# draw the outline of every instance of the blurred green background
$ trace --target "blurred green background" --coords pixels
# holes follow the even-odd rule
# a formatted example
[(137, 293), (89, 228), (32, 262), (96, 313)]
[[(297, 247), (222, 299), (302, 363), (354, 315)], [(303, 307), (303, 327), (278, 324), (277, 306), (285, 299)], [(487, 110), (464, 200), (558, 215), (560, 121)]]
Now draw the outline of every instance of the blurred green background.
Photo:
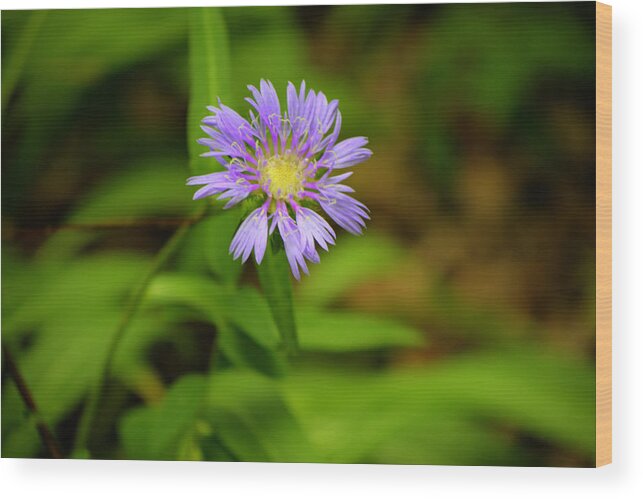
[[(284, 98), (286, 81), (301, 82), (340, 100), (344, 136), (368, 135), (374, 157), (358, 167), (350, 181), (373, 218), (364, 236), (339, 235), (337, 244), (293, 290), (302, 353), (287, 361), (276, 347), (279, 337), (252, 265), (240, 266), (226, 252), (240, 215), (233, 212), (212, 216), (191, 228), (185, 243), (150, 283), (140, 310), (119, 347), (89, 436), (90, 457), (117, 459), (178, 459), (544, 466), (593, 466), (595, 441), (594, 348), (595, 324), (594, 2), (531, 4), (275, 7), (214, 9), (226, 26), (229, 69), (218, 76), (218, 92), (227, 104), (246, 115), (246, 85), (270, 78)], [(190, 90), (188, 9), (4, 11), (2, 19), (2, 343), (9, 348), (64, 456), (71, 456), (88, 393), (97, 379), (129, 294), (180, 221), (194, 212), (193, 190), (184, 186), (189, 162), (186, 121)], [(50, 457), (4, 363), (2, 377), (2, 457)], [(214, 161), (199, 159), (196, 169), (214, 169)]]

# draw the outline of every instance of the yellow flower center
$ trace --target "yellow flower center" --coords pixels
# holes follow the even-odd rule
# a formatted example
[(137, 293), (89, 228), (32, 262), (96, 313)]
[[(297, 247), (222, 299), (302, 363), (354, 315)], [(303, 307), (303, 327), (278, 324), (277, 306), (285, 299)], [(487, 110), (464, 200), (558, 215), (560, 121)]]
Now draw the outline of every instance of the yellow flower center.
[(261, 175), (262, 182), (266, 185), (274, 198), (285, 200), (291, 195), (295, 196), (303, 190), (303, 184), (305, 180), (305, 165), (298, 157), (291, 155), (274, 156), (267, 160), (262, 168)]

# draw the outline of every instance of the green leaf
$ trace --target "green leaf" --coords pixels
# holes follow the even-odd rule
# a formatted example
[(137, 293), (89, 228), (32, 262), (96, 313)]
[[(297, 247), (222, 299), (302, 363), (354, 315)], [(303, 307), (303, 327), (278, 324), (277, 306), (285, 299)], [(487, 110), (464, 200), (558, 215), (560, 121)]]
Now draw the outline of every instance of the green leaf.
[[(199, 156), (207, 150), (196, 142), (205, 135), (200, 126), (203, 119), (209, 112), (206, 107), (217, 105), (219, 98), (225, 99), (229, 95), (230, 79), (230, 67), (227, 32), (220, 8), (194, 8), (189, 10), (190, 37), (189, 42), (190, 98), (188, 113), (187, 134), (190, 168), (193, 173), (211, 172), (223, 168), (212, 158), (203, 158)], [(199, 261), (201, 255), (205, 255), (205, 261), (219, 279), (223, 282), (232, 284), (237, 280), (242, 268), (240, 263), (233, 261), (229, 254), (229, 245), (237, 228), (240, 216), (237, 209), (219, 214), (204, 223), (192, 236), (188, 251)]]
[[(9, 317), (3, 319), (3, 340), (14, 346), (30, 337), (30, 342), (25, 349), (14, 348), (23, 375), (43, 416), (51, 425), (55, 425), (79, 403), (99, 376), (113, 331), (120, 319), (122, 312), (122, 297), (126, 295), (147, 263), (146, 258), (131, 254), (116, 253), (85, 258), (67, 265), (48, 268), (45, 274), (36, 271), (22, 277), (31, 283), (31, 294)], [(33, 436), (32, 423), (24, 418), (23, 405), (13, 385), (9, 385), (2, 398), (4, 407), (3, 428), (12, 430), (3, 441), (4, 455), (19, 456), (33, 456), (39, 446), (38, 438), (26, 438), (26, 434)], [(117, 366), (124, 366), (118, 359), (138, 359), (144, 347), (165, 330), (153, 318), (144, 316), (136, 319), (132, 325), (131, 340), (123, 343), (117, 357)], [(129, 365), (127, 371), (116, 375), (128, 375), (137, 366)]]
[(224, 327), (219, 329), (219, 335), (217, 340), (217, 344), (228, 360), (235, 366), (252, 370), (270, 377), (281, 377), (285, 372), (286, 366), (283, 358), (279, 352), (261, 345), (245, 330), (237, 326), (233, 323), (226, 323)]
[(278, 386), (270, 380), (243, 370), (235, 370), (217, 374), (209, 379), (199, 375), (184, 376), (172, 385), (159, 406), (136, 408), (126, 415), (120, 426), (120, 434), (127, 457), (131, 459), (196, 459), (259, 461), (321, 461), (308, 438), (284, 401)]
[(272, 316), (281, 336), (283, 346), (288, 354), (294, 354), (298, 351), (297, 329), (294, 315), (292, 295), (291, 272), (283, 249), (275, 250), (269, 240), (262, 264), (257, 266), (260, 282), (271, 311)]
[(282, 375), (285, 369), (285, 364), (277, 349), (279, 336), (264, 298), (253, 288), (232, 289), (221, 285), (206, 277), (185, 273), (161, 275), (153, 282), (148, 290), (147, 299), (149, 304), (165, 306), (172, 305), (188, 306), (218, 329), (217, 345), (233, 365), (253, 369), (266, 375), (275, 377)]
[(148, 288), (146, 295), (146, 302), (151, 305), (160, 306), (176, 305), (191, 308), (201, 317), (215, 324), (222, 320), (226, 313), (226, 306), (228, 302), (228, 293), (225, 288), (211, 279), (194, 274), (182, 273), (165, 273), (156, 277)]
[(272, 316), (271, 311), (264, 297), (255, 288), (245, 287), (237, 290), (231, 295), (226, 311), (231, 321), (241, 328), (254, 338), (257, 343), (268, 349), (276, 349), (279, 345), (279, 333)]
[(230, 372), (218, 373), (212, 378), (209, 397), (209, 414), (214, 432), (230, 451), (239, 459), (245, 461), (297, 462), (318, 462), (323, 461), (286, 402), (277, 383), (248, 371), (235, 370)]
[(206, 236), (201, 242), (203, 249), (206, 253), (209, 266), (222, 282), (227, 283), (234, 283), (240, 275), (243, 267), (240, 260), (233, 260), (229, 248), (240, 221), (240, 215), (239, 210), (232, 210), (220, 213), (215, 216), (211, 217), (206, 226), (207, 232)]
[(1, 315), (3, 335), (7, 335), (9, 330), (7, 321), (14, 311), (22, 305), (29, 297), (33, 292), (33, 284), (42, 280), (40, 273), (41, 269), (36, 266), (31, 265), (18, 249), (13, 247), (8, 242), (2, 246), (2, 266), (1, 270), (2, 274), (2, 317)]
[(129, 412), (123, 419), (120, 425), (120, 434), (127, 459), (152, 460), (167, 460), (178, 459), (198, 460), (201, 456), (197, 446), (196, 448), (191, 433), (198, 429), (196, 425), (198, 415), (203, 411), (207, 389), (207, 378), (200, 375), (187, 375), (182, 377), (172, 385), (158, 406), (137, 408)]
[(213, 171), (212, 165), (217, 164), (212, 158), (200, 158), (200, 154), (205, 152), (205, 148), (197, 143), (198, 139), (202, 137), (203, 133), (200, 127), (201, 121), (206, 115), (208, 106), (216, 105), (219, 97), (226, 98), (230, 82), (230, 65), (228, 51), (228, 43), (225, 25), (220, 8), (191, 8), (189, 12), (190, 35), (189, 40), (190, 98), (188, 114), (188, 146), (191, 170), (196, 173)]
[[(548, 352), (541, 346), (525, 346), (501, 347), (492, 352), (482, 352), (476, 355), (472, 354), (454, 361), (451, 366), (435, 373), (436, 377), (465, 401), (471, 404), (470, 409), (476, 413), (524, 428), (541, 438), (578, 450), (592, 456), (595, 449), (595, 375), (593, 366), (570, 355)], [(443, 397), (452, 396), (442, 392)]]
[(229, 252), (230, 243), (238, 227), (241, 215), (240, 210), (233, 209), (212, 214), (192, 228), (182, 252), (179, 265), (181, 269), (201, 273), (207, 268), (211, 270), (217, 280), (223, 284), (234, 284), (238, 279), (243, 268), (240, 260), (234, 260)]
[(298, 332), (302, 350), (310, 350), (338, 352), (406, 347), (421, 347), (425, 341), (421, 332), (390, 319), (347, 312), (334, 312), (299, 308), (297, 316)]
[(164, 306), (173, 305), (187, 306), (198, 312), (200, 317), (204, 318), (218, 326), (223, 322), (231, 323), (244, 331), (255, 340), (258, 345), (268, 348), (275, 349), (278, 343), (278, 334), (271, 317), (269, 309), (262, 296), (253, 288), (231, 289), (218, 283), (207, 277), (186, 273), (165, 273), (157, 277), (148, 288), (147, 298), (148, 304)]
[(228, 356), (233, 355), (235, 365), (249, 368), (272, 377), (278, 377), (284, 375), (286, 368), (285, 360), (279, 349), (279, 334), (272, 317), (270, 309), (264, 297), (255, 289), (246, 287), (235, 290), (230, 296), (226, 310), (231, 326), (231, 334), (222, 335), (220, 341)]
[(594, 410), (594, 373), (591, 366), (567, 356), (556, 355), (526, 346), (495, 352), (474, 352), (426, 367), (413, 367), (379, 374), (326, 368), (322, 370), (303, 369), (281, 381), (288, 404), (315, 445), (332, 462), (355, 462), (480, 465), (488, 464), (543, 465), (511, 439), (513, 434), (527, 435), (567, 449), (586, 459), (593, 459), (595, 439)]
[(79, 206), (68, 221), (72, 223), (102, 223), (112, 221), (140, 220), (146, 217), (165, 217), (180, 218), (187, 215), (193, 207), (190, 192), (185, 186), (185, 176), (186, 161), (180, 157), (171, 157), (152, 158), (132, 164), (125, 170), (109, 178), (94, 189), (80, 202)]
[(298, 288), (298, 300), (304, 304), (318, 306), (329, 305), (356, 286), (363, 284), (395, 270), (404, 256), (404, 252), (389, 238), (381, 234), (369, 231), (364, 237), (344, 237), (330, 253), (324, 257), (321, 271), (312, 273), (309, 277), (303, 280)]

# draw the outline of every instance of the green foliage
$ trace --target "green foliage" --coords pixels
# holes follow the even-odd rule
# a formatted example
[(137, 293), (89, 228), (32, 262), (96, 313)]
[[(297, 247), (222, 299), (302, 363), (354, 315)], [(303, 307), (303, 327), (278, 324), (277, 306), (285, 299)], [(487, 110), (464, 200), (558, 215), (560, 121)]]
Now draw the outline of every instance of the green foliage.
[(186, 447), (190, 449), (190, 439), (196, 423), (197, 418), (203, 407), (203, 400), (207, 393), (207, 380), (204, 376), (191, 375), (183, 377), (171, 386), (162, 402), (157, 406), (134, 409), (123, 418), (120, 429), (124, 450), (128, 459), (149, 460), (164, 460), (187, 459), (194, 457), (198, 460), (202, 456), (186, 453)]
[[(34, 11), (29, 16), (21, 30), (13, 48), (3, 67), (2, 106), (3, 112), (13, 94), (24, 66), (31, 53), (32, 47), (42, 24), (47, 15), (48, 11)], [(12, 29), (11, 14), (9, 22), (3, 27)]]
[(425, 342), (421, 333), (412, 328), (393, 320), (356, 313), (336, 312), (313, 309), (300, 308), (297, 315), (298, 331), (302, 349), (314, 351), (344, 352), (405, 347), (409, 348), (422, 346)]
[[(316, 429), (315, 440), (337, 462), (371, 461), (385, 462), (462, 464), (506, 462), (512, 443), (493, 436), (504, 425), (518, 425), (519, 430), (547, 436), (562, 445), (570, 445), (584, 452), (591, 452), (593, 441), (593, 421), (591, 369), (583, 365), (570, 367), (567, 360), (544, 354), (533, 348), (495, 353), (483, 352), (444, 362), (431, 369), (410, 369), (379, 376), (350, 373), (336, 374), (312, 372), (287, 379), (289, 397), (300, 419)], [(328, 434), (323, 430), (333, 428), (334, 434)], [(486, 442), (486, 446), (477, 446), (474, 442)]]
[(368, 238), (343, 237), (328, 255), (324, 255), (324, 272), (313, 272), (311, 276), (300, 284), (298, 297), (304, 303), (319, 306), (329, 305), (341, 298), (343, 294), (349, 291), (351, 287), (394, 271), (398, 266), (404, 253), (391, 239), (375, 234), (369, 234)]
[(220, 9), (212, 8), (194, 8), (189, 10), (189, 59), (190, 81), (190, 100), (187, 125), (187, 131), (188, 149), (190, 157), (190, 169), (196, 173), (212, 172), (213, 162), (200, 158), (200, 154), (204, 152), (204, 148), (195, 142), (204, 135), (199, 125), (207, 112), (207, 106), (216, 105), (219, 98), (225, 99), (229, 87), (230, 67), (226, 29)]
[(234, 106), (239, 105), (247, 95), (247, 84), (257, 85), (262, 78), (271, 80), (276, 87), (283, 90), (288, 80), (297, 80), (308, 75), (310, 66), (307, 62), (303, 34), (293, 21), (292, 9), (280, 7), (265, 9), (259, 9), (254, 13), (237, 9), (225, 9), (225, 16), (230, 25), (231, 45), (231, 59), (235, 62), (231, 68), (236, 82), (246, 82), (233, 88)]
[(583, 453), (593, 453), (593, 433), (592, 368), (529, 347), (495, 353), (483, 352), (446, 362), (434, 368), (413, 368), (376, 375), (370, 373), (315, 371), (305, 371), (284, 379), (288, 401), (318, 447), (333, 462), (350, 462), (464, 464), (489, 464), (506, 463), (513, 451), (511, 439), (498, 436), (503, 427), (549, 438), (557, 444), (571, 447)]
[[(560, 456), (576, 465), (592, 464), (594, 453), (594, 371), (589, 358), (550, 340), (552, 324), (473, 301), (448, 279), (462, 269), (437, 259), (430, 237), (438, 216), (399, 220), (416, 209), (403, 188), (378, 177), (377, 166), (361, 180), (374, 221), (362, 238), (340, 235), (336, 246), (294, 286), (283, 249), (271, 246), (259, 267), (233, 261), (228, 248), (244, 210), (223, 210), (220, 202), (192, 201), (185, 177), (219, 169), (217, 161), (202, 156), (200, 121), (219, 97), (234, 108), (241, 104), (248, 84), (271, 78), (283, 98), (285, 82), (302, 80), (341, 102), (345, 133), (374, 137), (375, 158), (390, 142), (402, 144), (381, 162), (420, 187), (422, 174), (432, 170), (442, 180), (458, 176), (458, 110), (488, 125), (490, 149), (503, 139), (541, 72), (592, 78), (593, 52), (566, 48), (586, 46), (587, 28), (572, 7), (468, 6), (428, 7), (328, 7), (312, 29), (294, 8), (95, 10), (3, 13), (3, 147), (3, 196), (9, 209), (3, 213), (2, 284), (2, 342), (11, 349), (43, 417), (70, 457), (80, 414), (99, 377), (127, 303), (179, 221), (208, 203), (209, 215), (191, 227), (179, 252), (153, 273), (138, 310), (116, 350), (89, 444), (91, 457), (146, 459), (498, 465), (551, 465)], [(7, 457), (40, 457), (46, 455), (31, 417), (9, 376), (2, 380), (2, 454)], [(391, 297), (401, 266), (412, 259), (419, 264), (415, 316), (390, 306), (382, 311), (359, 301), (362, 289)], [(573, 316), (557, 327), (576, 342)], [(399, 189), (394, 199), (377, 196)], [(412, 106), (399, 97), (411, 93)], [(284, 350), (301, 354), (287, 359)]]
[(160, 157), (140, 161), (132, 165), (122, 174), (109, 178), (95, 189), (84, 199), (69, 220), (72, 223), (90, 223), (99, 224), (114, 221), (138, 221), (153, 217), (183, 217), (189, 214), (193, 207), (190, 201), (189, 193), (175, 187), (184, 183), (186, 162), (180, 157)]
[(297, 328), (294, 316), (290, 270), (283, 247), (276, 249), (270, 241), (266, 250), (262, 264), (257, 266), (260, 281), (270, 307), (274, 321), (281, 335), (282, 345), (288, 354), (295, 354), (298, 348)]
[[(158, 9), (152, 11), (145, 9), (51, 10), (38, 26), (29, 28), (34, 32), (32, 47), (46, 47), (46, 50), (30, 50), (17, 80), (23, 83), (20, 96), (13, 111), (19, 116), (34, 118), (23, 131), (15, 158), (14, 182), (17, 188), (6, 192), (10, 201), (19, 196), (38, 167), (38, 160), (47, 146), (59, 139), (66, 128), (62, 126), (51, 127), (51, 123), (62, 125), (79, 106), (88, 90), (109, 76), (125, 70), (134, 63), (143, 61), (177, 44), (185, 32), (185, 11), (178, 9)], [(3, 13), (3, 24), (20, 29), (20, 23), (12, 23), (12, 17), (20, 17), (30, 13), (16, 11)], [(3, 111), (10, 96), (3, 96)]]
[(315, 461), (319, 459), (315, 450), (305, 432), (300, 427), (301, 423), (293, 415), (276, 382), (245, 371), (231, 371), (215, 376), (210, 386), (209, 411), (213, 429), (225, 445), (237, 459), (245, 461), (271, 461), (276, 462)]
[[(20, 276), (29, 282), (30, 295), (11, 315), (3, 318), (3, 341), (17, 348), (23, 339), (35, 333), (33, 344), (20, 358), (20, 365), (27, 383), (45, 418), (52, 424), (57, 423), (77, 405), (98, 377), (111, 335), (122, 313), (122, 298), (139, 276), (144, 259), (139, 255), (114, 253), (79, 260), (75, 263)], [(24, 418), (22, 402), (12, 387), (3, 391), (3, 428), (11, 428), (8, 438), (3, 438), (3, 448), (7, 455), (31, 455), (38, 447), (38, 437), (26, 429), (31, 422)], [(132, 340), (125, 345), (119, 354), (129, 359), (128, 372), (136, 370), (141, 359), (139, 355), (145, 344), (163, 329), (151, 318), (142, 318), (135, 323)], [(27, 443), (22, 436), (26, 432), (33, 437)]]
[[(508, 352), (469, 355), (441, 365), (436, 369), (412, 368), (378, 374), (333, 369), (326, 365), (323, 370), (302, 367), (281, 381), (272, 381), (247, 371), (232, 370), (217, 375), (209, 384), (210, 394), (205, 411), (201, 410), (203, 379), (183, 379), (174, 384), (161, 407), (133, 411), (120, 430), (131, 457), (144, 456), (151, 459), (173, 458), (161, 449), (178, 449), (168, 444), (168, 439), (191, 438), (200, 431), (195, 444), (205, 458), (248, 461), (325, 462), (349, 463), (355, 462), (423, 464), (526, 464), (534, 457), (514, 448), (516, 437), (499, 437), (508, 430), (548, 436), (555, 443), (589, 454), (593, 447), (593, 423), (591, 370), (586, 365), (571, 365), (566, 358), (527, 348)], [(143, 443), (159, 431), (164, 441), (154, 443), (155, 451), (147, 455), (148, 444)], [(190, 410), (173, 413), (184, 407)]]
[[(433, 178), (446, 184), (451, 184), (457, 172), (457, 147), (453, 132), (460, 118), (458, 110), (467, 109), (491, 129), (507, 130), (516, 125), (516, 115), (520, 102), (528, 98), (545, 79), (557, 75), (568, 78), (572, 75), (592, 76), (594, 69), (594, 54), (592, 50), (570, 50), (570, 47), (584, 47), (587, 35), (594, 27), (594, 18), (560, 4), (545, 13), (535, 5), (515, 4), (504, 6), (491, 4), (475, 6), (455, 5), (445, 10), (426, 35), (425, 70), (418, 86), (435, 97), (420, 101), (419, 111), (425, 120), (427, 139), (423, 144), (422, 152), (431, 160)], [(552, 29), (552, 16), (556, 19), (556, 28)], [(441, 50), (430, 50), (437, 45)]]
[(188, 238), (188, 242), (180, 258), (180, 265), (182, 269), (198, 272), (208, 269), (221, 283), (234, 283), (240, 276), (243, 267), (239, 260), (233, 260), (229, 252), (229, 245), (236, 231), (241, 219), (241, 214), (236, 209), (227, 211), (221, 211), (215, 215), (207, 218), (192, 228)]

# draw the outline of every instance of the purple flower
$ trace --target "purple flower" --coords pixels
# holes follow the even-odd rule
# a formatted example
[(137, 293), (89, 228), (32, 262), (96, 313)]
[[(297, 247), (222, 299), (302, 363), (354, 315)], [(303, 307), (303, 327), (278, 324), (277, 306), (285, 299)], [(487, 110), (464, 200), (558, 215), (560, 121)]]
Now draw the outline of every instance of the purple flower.
[[(369, 208), (349, 195), (354, 190), (341, 183), (353, 173), (342, 170), (367, 160), (372, 155), (365, 137), (355, 137), (337, 142), (341, 126), (341, 118), (337, 100), (328, 101), (325, 94), (307, 90), (303, 81), (298, 92), (292, 83), (288, 83), (286, 108), (282, 111), (280, 102), (272, 83), (262, 80), (259, 89), (249, 86), (252, 97), (246, 99), (254, 109), (247, 120), (219, 101), (219, 107), (207, 107), (214, 114), (204, 119), (202, 129), (209, 136), (198, 141), (211, 150), (202, 156), (211, 156), (224, 166), (224, 171), (188, 178), (187, 185), (203, 185), (194, 195), (194, 199), (215, 195), (227, 202), (224, 208), (229, 208), (248, 198), (260, 204), (241, 224), (231, 243), (230, 253), (245, 262), (253, 251), (257, 263), (261, 263), (266, 250), (268, 236), (278, 229), (293, 275), (299, 280), (301, 271), (308, 273), (307, 261), (317, 264), (320, 260), (316, 245), (325, 250), (335, 242), (335, 231), (314, 208), (322, 210), (339, 226), (354, 234), (361, 234)], [(340, 168), (340, 174), (333, 173)]]

